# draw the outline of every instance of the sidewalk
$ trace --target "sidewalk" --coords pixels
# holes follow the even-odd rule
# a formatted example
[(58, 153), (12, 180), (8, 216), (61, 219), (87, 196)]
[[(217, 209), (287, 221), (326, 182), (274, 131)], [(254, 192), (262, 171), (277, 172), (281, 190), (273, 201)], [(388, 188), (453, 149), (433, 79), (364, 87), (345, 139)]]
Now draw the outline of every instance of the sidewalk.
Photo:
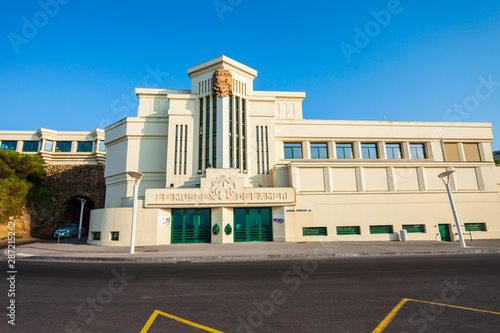
[[(43, 260), (76, 261), (163, 261), (167, 262), (188, 261), (261, 260), (267, 259), (306, 258), (320, 258), (364, 256), (415, 255), (481, 253), (500, 253), (500, 239), (490, 240), (476, 240), (467, 242), (467, 248), (461, 248), (459, 242), (413, 241), (399, 242), (395, 241), (379, 242), (320, 242), (296, 243), (274, 242), (260, 242), (225, 244), (183, 244), (152, 246), (136, 246), (134, 255), (129, 254), (129, 247), (107, 247), (95, 246), (86, 244), (86, 237), (79, 240), (69, 240), (59, 244), (55, 241), (48, 241), (25, 244), (16, 244), (16, 260)], [(7, 248), (0, 251), (0, 256), (5, 259), (7, 255)]]

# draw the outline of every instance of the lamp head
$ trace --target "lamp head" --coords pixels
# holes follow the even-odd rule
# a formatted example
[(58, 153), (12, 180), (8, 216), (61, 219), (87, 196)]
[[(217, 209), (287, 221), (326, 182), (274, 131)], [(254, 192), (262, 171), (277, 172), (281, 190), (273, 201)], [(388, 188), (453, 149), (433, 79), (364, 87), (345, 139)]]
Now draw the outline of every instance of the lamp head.
[(140, 172), (134, 171), (127, 171), (126, 173), (130, 176), (135, 179), (139, 179), (140, 180), (143, 176), (144, 175)]
[(450, 171), (446, 171), (438, 175), (439, 178), (443, 178), (449, 176), (457, 170), (448, 170)]

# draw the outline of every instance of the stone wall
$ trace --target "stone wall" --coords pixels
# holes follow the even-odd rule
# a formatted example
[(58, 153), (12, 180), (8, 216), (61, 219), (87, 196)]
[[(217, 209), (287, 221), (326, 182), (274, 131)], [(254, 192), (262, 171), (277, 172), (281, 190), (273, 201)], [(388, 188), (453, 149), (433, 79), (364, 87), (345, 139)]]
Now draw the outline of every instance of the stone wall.
[[(70, 222), (65, 214), (68, 210), (68, 206), (74, 202), (76, 197), (82, 197), (86, 199), (88, 203), (87, 207), (98, 208), (104, 208), (105, 198), (105, 192), (104, 165), (47, 165), (46, 168), (47, 175), (45, 181), (51, 192), (51, 198), (45, 201), (35, 204), (30, 204), (23, 211), (23, 215), (11, 217), (16, 223), (16, 235), (24, 237), (44, 237), (51, 236), (59, 225)], [(7, 230), (3, 224), (0, 228), (0, 238), (7, 237)]]

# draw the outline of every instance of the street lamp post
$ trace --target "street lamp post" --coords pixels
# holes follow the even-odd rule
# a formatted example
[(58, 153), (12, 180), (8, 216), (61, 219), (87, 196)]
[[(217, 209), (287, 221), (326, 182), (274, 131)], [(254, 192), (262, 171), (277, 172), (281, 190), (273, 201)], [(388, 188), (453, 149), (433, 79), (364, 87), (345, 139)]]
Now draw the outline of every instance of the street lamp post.
[[(462, 247), (466, 247), (466, 246), (461, 229), (461, 228), (458, 216), (456, 209), (451, 191), (449, 186), (451, 175), (456, 171), (454, 170), (450, 170), (442, 173), (437, 176), (442, 180), (446, 187), (451, 207), (454, 217), (459, 237), (461, 244)], [(446, 177), (446, 182), (445, 180)]]
[(84, 208), (84, 206), (86, 202), (86, 200), (82, 198), (76, 198), (81, 201), (81, 208), (79, 224), (79, 228), (78, 239), (82, 238), (81, 237), (82, 223)]
[(133, 178), (134, 186), (133, 203), (132, 220), (131, 233), (130, 254), (134, 254), (135, 246), (135, 234), (136, 228), (137, 212), (137, 208), (138, 190), (139, 184), (143, 176), (143, 174), (139, 172), (133, 171), (128, 171), (127, 174), (131, 177)]

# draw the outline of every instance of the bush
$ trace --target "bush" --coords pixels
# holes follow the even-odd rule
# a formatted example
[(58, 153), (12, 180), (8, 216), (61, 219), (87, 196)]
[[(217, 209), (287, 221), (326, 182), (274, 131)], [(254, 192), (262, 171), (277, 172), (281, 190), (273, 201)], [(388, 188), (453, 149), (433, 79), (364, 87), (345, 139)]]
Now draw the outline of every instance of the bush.
[(9, 216), (18, 215), (22, 214), (22, 208), (29, 202), (36, 201), (40, 199), (44, 199), (49, 194), (43, 180), (46, 174), (43, 159), (36, 155), (19, 154), (18, 152), (4, 150), (0, 152), (0, 221), (6, 221)]

